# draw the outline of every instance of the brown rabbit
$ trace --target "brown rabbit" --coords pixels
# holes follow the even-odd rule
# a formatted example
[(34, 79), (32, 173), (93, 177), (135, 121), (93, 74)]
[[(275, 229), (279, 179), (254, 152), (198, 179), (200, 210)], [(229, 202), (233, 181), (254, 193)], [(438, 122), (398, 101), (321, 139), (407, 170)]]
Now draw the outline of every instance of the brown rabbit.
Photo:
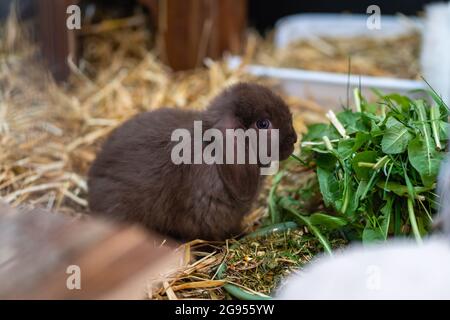
[(209, 240), (223, 240), (240, 233), (242, 219), (249, 211), (253, 202), (257, 196), (263, 177), (260, 173), (261, 164), (173, 164), (171, 153), (176, 142), (170, 140), (175, 129), (185, 128), (192, 133), (195, 121), (202, 121), (203, 130), (215, 128), (223, 132), (227, 129), (269, 129), (279, 129), (279, 159), (284, 160), (292, 153), (297, 137), (292, 125), (292, 116), (287, 106), (282, 99), (267, 88), (257, 84), (241, 83), (229, 87), (214, 99), (204, 112), (173, 109), (161, 109), (140, 114), (126, 122), (111, 134), (91, 167), (89, 174), (89, 205), (93, 213), (124, 221), (141, 223), (149, 228), (182, 240), (189, 240), (199, 238)]

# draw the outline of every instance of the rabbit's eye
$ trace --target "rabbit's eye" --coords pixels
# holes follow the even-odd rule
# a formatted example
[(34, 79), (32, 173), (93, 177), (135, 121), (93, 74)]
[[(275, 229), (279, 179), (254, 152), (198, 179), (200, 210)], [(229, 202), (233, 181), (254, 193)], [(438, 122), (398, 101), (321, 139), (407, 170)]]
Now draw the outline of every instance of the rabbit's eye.
[(270, 120), (266, 119), (261, 119), (256, 121), (256, 127), (259, 129), (269, 129), (271, 125)]

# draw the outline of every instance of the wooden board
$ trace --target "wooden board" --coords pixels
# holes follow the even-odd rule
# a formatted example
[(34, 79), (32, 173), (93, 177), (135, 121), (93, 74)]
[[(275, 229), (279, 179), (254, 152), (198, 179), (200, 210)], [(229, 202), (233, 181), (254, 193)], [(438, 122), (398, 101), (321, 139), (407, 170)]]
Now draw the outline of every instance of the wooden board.
[[(174, 250), (176, 243), (168, 241), (157, 235), (148, 233), (136, 226), (114, 225), (109, 223), (88, 218), (82, 220), (40, 210), (21, 212), (0, 204), (0, 299), (141, 299), (146, 297), (147, 281), (161, 273), (177, 267), (182, 262), (183, 254)], [(79, 267), (81, 289), (66, 286), (74, 283), (70, 277), (75, 274), (71, 266)]]
[(186, 0), (182, 1), (172, 0), (139, 0), (149, 8), (152, 17), (157, 17), (157, 32), (158, 44), (163, 60), (175, 70), (185, 70), (201, 66), (205, 57), (216, 59), (220, 58), (224, 52), (238, 53), (242, 51), (247, 20), (247, 0)]
[(67, 58), (70, 56), (75, 63), (77, 60), (76, 30), (68, 30), (66, 23), (68, 17), (67, 10), (68, 6), (79, 3), (79, 0), (37, 0), (37, 9), (39, 29), (39, 39), (43, 56), (50, 70), (57, 81), (61, 81), (66, 79), (70, 73), (70, 70), (67, 63)]

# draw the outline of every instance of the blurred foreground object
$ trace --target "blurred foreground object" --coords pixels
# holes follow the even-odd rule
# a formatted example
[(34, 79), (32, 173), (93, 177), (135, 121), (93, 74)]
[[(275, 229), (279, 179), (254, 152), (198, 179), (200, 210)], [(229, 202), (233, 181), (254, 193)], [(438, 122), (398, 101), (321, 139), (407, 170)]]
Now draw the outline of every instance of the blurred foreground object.
[(450, 103), (450, 58), (449, 54), (450, 46), (450, 3), (439, 3), (426, 6), (425, 15), (425, 26), (424, 30), (422, 51), (421, 58), (421, 62), (424, 73), (424, 77), (430, 84), (433, 89), (440, 94), (448, 106)]
[(278, 299), (355, 299), (359, 300), (370, 299), (450, 299), (450, 246), (447, 239), (427, 239), (423, 245), (418, 245), (412, 241), (394, 241), (390, 243), (365, 247), (355, 246), (333, 256), (322, 257), (313, 262), (297, 274), (288, 278), (285, 286), (280, 288), (277, 295)]
[[(0, 299), (145, 299), (148, 280), (171, 268), (176, 268), (180, 257), (172, 244), (155, 235), (150, 235), (137, 227), (117, 226), (90, 219), (82, 220), (37, 209), (31, 210), (16, 210), (0, 202)], [(77, 270), (79, 270), (80, 289), (68, 289), (76, 283)]]

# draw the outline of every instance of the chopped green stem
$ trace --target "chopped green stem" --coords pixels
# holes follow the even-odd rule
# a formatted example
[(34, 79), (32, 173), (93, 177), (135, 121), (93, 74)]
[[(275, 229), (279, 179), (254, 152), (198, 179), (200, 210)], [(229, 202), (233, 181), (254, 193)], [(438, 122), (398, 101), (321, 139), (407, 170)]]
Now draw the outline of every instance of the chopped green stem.
[(286, 206), (284, 208), (287, 210), (303, 222), (312, 233), (316, 236), (323, 246), (325, 251), (330, 255), (333, 255), (331, 246), (328, 241), (315, 226), (312, 225), (308, 218), (303, 216), (300, 214), (295, 210)]
[(427, 123), (427, 119), (424, 105), (422, 101), (418, 101), (416, 105), (415, 104), (417, 111), (418, 115), (421, 122), (421, 130), (422, 134), (425, 144), (427, 152), (426, 154), (427, 158), (427, 166), (428, 164), (427, 172), (431, 172), (431, 153), (428, 151), (432, 150), (432, 148), (430, 138), (429, 127)]
[(322, 138), (324, 142), (327, 149), (331, 151), (334, 149), (328, 137), (326, 136), (325, 136)]
[(430, 107), (430, 114), (432, 130), (436, 146), (440, 151), (442, 148), (442, 146), (440, 142), (439, 129), (439, 119), (440, 115), (439, 112), (439, 108), (440, 107), (435, 104)]
[(428, 210), (423, 203), (423, 201), (427, 200), (426, 199), (422, 200), (420, 199), (418, 200), (425, 212), (430, 222), (433, 223), (433, 217), (432, 219), (431, 215)]
[[(323, 141), (305, 141), (301, 143), (301, 146), (303, 147), (312, 146), (316, 146), (323, 145), (326, 143)], [(340, 139), (332, 139), (334, 140), (329, 140), (330, 142), (335, 143), (340, 141)]]
[[(347, 210), (349, 203), (350, 199), (350, 194), (348, 186), (350, 184), (346, 183), (345, 182), (344, 189), (344, 193), (343, 198), (344, 200), (341, 208), (341, 212), (345, 214)], [(349, 176), (347, 171), (344, 172), (345, 175), (344, 179), (347, 183), (349, 180)]]
[(289, 156), (302, 164), (302, 165), (307, 166), (307, 163), (294, 154), (292, 154)]
[(326, 116), (342, 137), (345, 139), (349, 138), (344, 127), (340, 121), (338, 119), (335, 114), (332, 110), (329, 110), (326, 114)]
[(275, 195), (277, 189), (279, 185), (284, 174), (283, 170), (275, 176), (273, 185), (272, 186), (269, 193), (268, 202), (270, 215), (272, 224), (278, 223), (280, 220), (280, 213), (276, 204)]
[(422, 239), (419, 231), (415, 215), (413, 206), (413, 202), (410, 197), (407, 200), (407, 204), (409, 216), (409, 218), (411, 225), (413, 233), (417, 243), (420, 244), (422, 243)]
[(354, 96), (355, 104), (355, 108), (357, 112), (361, 112), (361, 101), (359, 88), (355, 88), (353, 92)]
[(358, 162), (358, 167), (363, 167), (372, 168), (374, 169), (376, 165), (376, 163), (362, 162)]
[(371, 188), (372, 188), (374, 181), (375, 180), (377, 176), (377, 172), (373, 172), (373, 173), (364, 191), (361, 196), (361, 200), (365, 198), (367, 194), (370, 189)]
[(380, 169), (383, 166), (389, 162), (390, 160), (388, 156), (389, 155), (386, 155), (383, 157), (379, 160), (378, 160), (373, 169), (376, 170)]
[(383, 157), (380, 160), (375, 163), (367, 162), (358, 162), (358, 167), (364, 167), (371, 168), (375, 170), (378, 170), (383, 166), (390, 161), (387, 155)]

